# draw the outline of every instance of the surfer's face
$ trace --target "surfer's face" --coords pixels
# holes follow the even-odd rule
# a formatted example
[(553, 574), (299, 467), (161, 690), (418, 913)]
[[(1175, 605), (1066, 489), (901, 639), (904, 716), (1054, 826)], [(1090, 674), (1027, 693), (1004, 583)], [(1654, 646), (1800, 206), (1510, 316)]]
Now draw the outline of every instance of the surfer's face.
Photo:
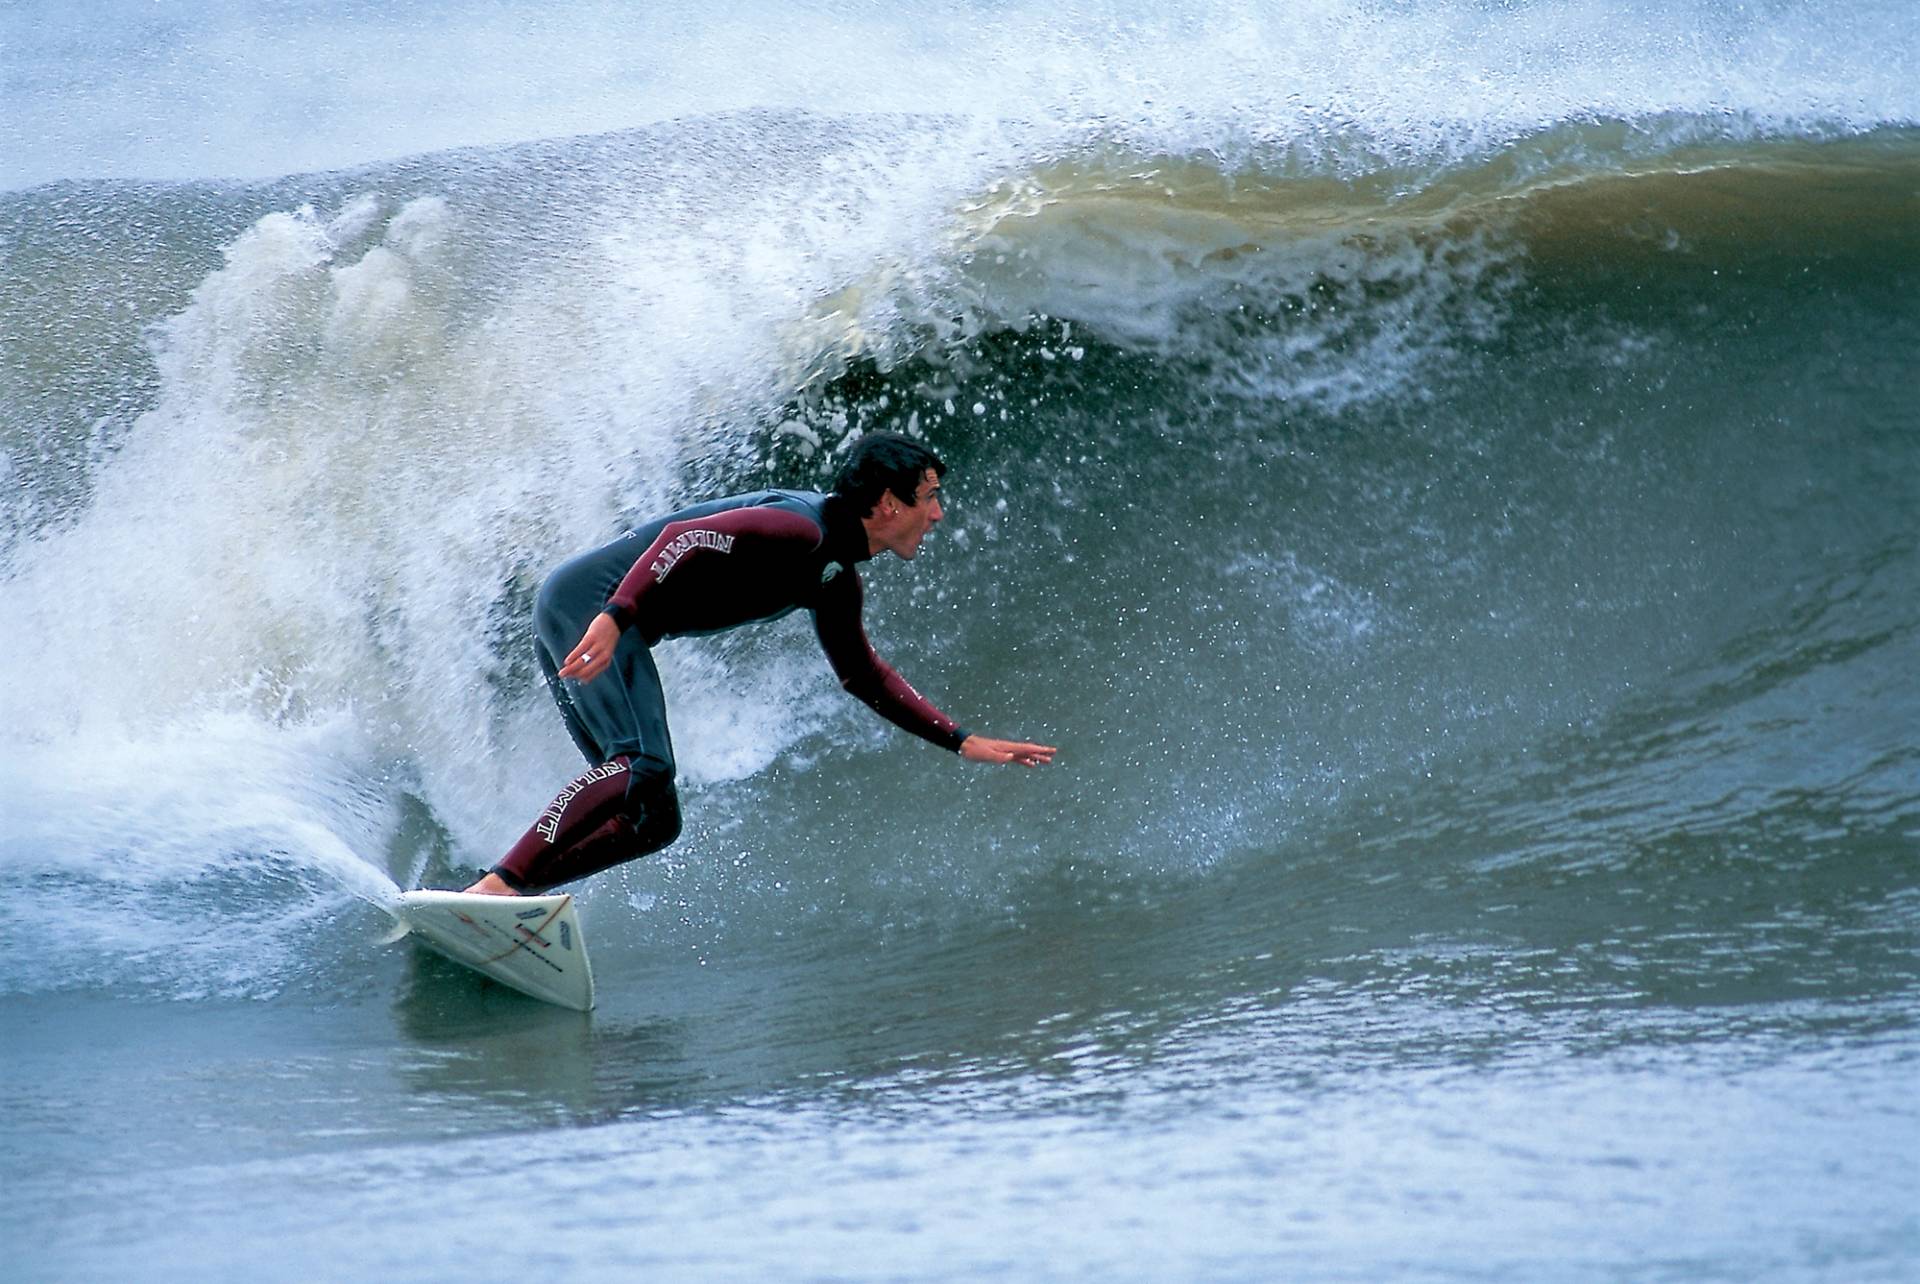
[(932, 469), (927, 469), (916, 491), (914, 504), (907, 504), (889, 491), (882, 495), (868, 528), (876, 551), (887, 550), (906, 561), (915, 557), (926, 534), (943, 516), (940, 494), (940, 479)]

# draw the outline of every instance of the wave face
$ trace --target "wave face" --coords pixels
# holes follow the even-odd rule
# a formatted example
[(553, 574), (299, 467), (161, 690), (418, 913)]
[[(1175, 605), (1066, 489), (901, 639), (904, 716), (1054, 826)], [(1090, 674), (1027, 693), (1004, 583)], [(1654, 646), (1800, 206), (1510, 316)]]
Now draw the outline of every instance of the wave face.
[[(934, 112), (840, 114), (833, 103), (699, 115), (597, 136), (475, 148), (272, 182), (61, 182), (8, 196), (6, 612), (9, 844), (56, 905), (111, 904), (145, 925), (123, 954), (6, 976), (8, 988), (125, 983), (198, 993), (199, 961), (156, 977), (145, 960), (183, 928), (171, 911), (128, 910), (137, 893), (196, 879), (226, 895), (266, 858), (263, 909), (490, 861), (572, 765), (525, 655), (527, 596), (556, 560), (661, 507), (736, 486), (819, 484), (854, 433), (883, 426), (924, 434), (955, 463), (955, 514), (926, 562), (873, 572), (874, 632), (902, 669), (970, 724), (1059, 740), (1071, 765), (1042, 782), (948, 777), (837, 696), (801, 627), (665, 649), (695, 823), (672, 859), (619, 876), (637, 903), (692, 896), (695, 934), (812, 913), (865, 926), (1019, 903), (1061, 866), (1122, 889), (1247, 861), (1282, 870), (1384, 806), (1407, 825), (1447, 831), (1559, 763), (1577, 797), (1646, 744), (1667, 789), (1713, 698), (1750, 729), (1713, 752), (1769, 762), (1812, 735), (1826, 786), (1895, 795), (1910, 764), (1893, 737), (1834, 725), (1828, 697), (1891, 729), (1911, 578), (1912, 92), (1883, 51), (1911, 34), (1908, 14), (1702, 9), (1684, 41), (1669, 16), (1568, 5), (1527, 19), (1462, 5), (1392, 11), (1329, 4), (1293, 13), (1108, 21), (1101, 54), (1068, 41), (1055, 76), (1028, 65), (1049, 18), (1014, 9), (986, 24), (984, 102), (933, 81)], [(242, 992), (275, 990), (300, 954), (222, 961)], [(906, 822), (850, 814), (848, 793), (926, 800)], [(1778, 42), (1819, 33), (1819, 55), (1781, 76)], [(894, 49), (881, 81), (923, 72), (927, 49)], [(1721, 793), (1655, 807), (1674, 825)], [(1774, 783), (1804, 793), (1811, 762)]]

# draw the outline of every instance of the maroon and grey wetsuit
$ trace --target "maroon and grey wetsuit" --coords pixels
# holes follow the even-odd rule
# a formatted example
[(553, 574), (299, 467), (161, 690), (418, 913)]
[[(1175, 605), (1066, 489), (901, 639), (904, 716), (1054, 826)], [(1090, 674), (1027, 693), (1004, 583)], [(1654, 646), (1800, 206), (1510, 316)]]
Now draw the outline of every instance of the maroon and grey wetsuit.
[[(807, 608), (829, 662), (844, 687), (899, 727), (956, 752), (967, 735), (875, 654), (861, 623), (862, 589), (854, 565), (871, 556), (861, 518), (838, 496), (770, 490), (716, 500), (668, 515), (561, 565), (543, 584), (535, 603), (536, 653), (574, 739), (593, 767), (570, 784), (494, 870), (520, 891), (552, 887), (664, 847), (680, 832), (674, 761), (661, 687), (650, 647), (666, 638), (717, 632)], [(592, 682), (560, 681), (556, 669), (603, 610), (624, 630), (611, 667)]]

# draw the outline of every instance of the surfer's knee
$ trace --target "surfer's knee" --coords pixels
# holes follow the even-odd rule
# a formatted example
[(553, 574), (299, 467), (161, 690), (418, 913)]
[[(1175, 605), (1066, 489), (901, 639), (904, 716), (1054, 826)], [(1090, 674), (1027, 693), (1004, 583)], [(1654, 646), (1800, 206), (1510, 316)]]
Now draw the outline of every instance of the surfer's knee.
[(546, 579), (535, 592), (532, 609), (534, 631), (539, 644), (557, 662), (570, 652), (593, 617), (591, 609), (582, 605), (581, 595), (563, 568)]
[(626, 796), (625, 815), (634, 832), (639, 854), (644, 855), (661, 849), (676, 841), (682, 831), (682, 818), (677, 796), (671, 775), (635, 771), (630, 778)]
[(564, 612), (564, 604), (571, 596), (571, 578), (568, 574), (570, 567), (564, 565), (545, 577), (536, 588), (533, 603), (533, 615), (537, 625), (557, 622)]

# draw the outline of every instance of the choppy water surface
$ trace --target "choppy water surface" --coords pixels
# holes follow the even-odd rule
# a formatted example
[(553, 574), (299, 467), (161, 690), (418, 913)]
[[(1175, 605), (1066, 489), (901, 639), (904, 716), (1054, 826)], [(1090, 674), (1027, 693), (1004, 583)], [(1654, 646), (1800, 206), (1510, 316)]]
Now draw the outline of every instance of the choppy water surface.
[[(8, 50), (0, 303), (0, 819), (5, 1231), (17, 1279), (463, 1277), (494, 1254), (587, 1278), (1910, 1279), (1920, 1267), (1916, 1014), (1920, 1014), (1920, 605), (1920, 162), (1906, 6), (1322, 5), (1058, 14), (1005, 6), (913, 22), (876, 9), (676, 11), (218, 8), (161, 30), (111, 4), (88, 11), (128, 41), (85, 42), (37, 9)], [(548, 566), (667, 504), (752, 485), (819, 485), (856, 431), (916, 431), (949, 460), (949, 517), (921, 559), (868, 572), (869, 632), (895, 667), (969, 727), (1060, 744), (1049, 772), (970, 770), (880, 724), (836, 689), (803, 621), (661, 648), (689, 814), (679, 846), (579, 888), (603, 1002), (588, 1018), (543, 1008), (383, 938), (394, 889), (461, 881), (499, 855), (574, 767), (529, 659), (527, 602)], [(522, 51), (484, 104), (465, 87), (496, 47)], [(274, 51), (297, 45), (344, 87), (321, 96)], [(405, 84), (372, 49), (412, 49)]]

